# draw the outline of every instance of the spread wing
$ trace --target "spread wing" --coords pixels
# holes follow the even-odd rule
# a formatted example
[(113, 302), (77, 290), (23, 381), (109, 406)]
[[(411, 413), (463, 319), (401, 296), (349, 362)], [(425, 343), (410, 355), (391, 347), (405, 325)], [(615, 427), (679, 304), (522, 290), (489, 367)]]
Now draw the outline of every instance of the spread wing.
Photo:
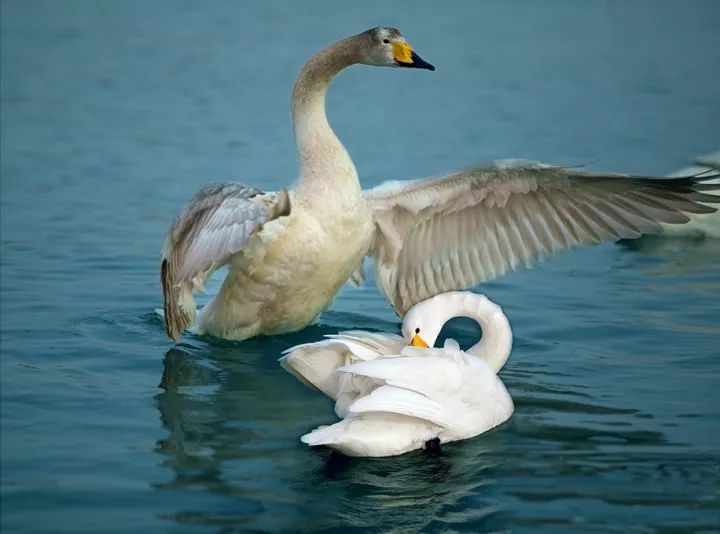
[(606, 174), (593, 174), (531, 162), (511, 162), (467, 169), (444, 177), (404, 182), (388, 182), (364, 193), (373, 213), (375, 232), (370, 254), (374, 257), (377, 285), (401, 316), (414, 304), (441, 292), (468, 288), (501, 275), (520, 264), (528, 265), (551, 254), (584, 245), (660, 232), (660, 223), (686, 223), (689, 213), (708, 213), (716, 210), (702, 203), (718, 203), (720, 197), (706, 193), (719, 187), (703, 183), (710, 175), (675, 178), (651, 178)]
[(175, 220), (168, 233), (162, 253), (161, 276), (164, 297), (165, 325), (168, 335), (174, 339), (178, 339), (183, 329), (193, 323), (195, 312), (195, 304), (191, 293), (195, 289), (202, 290), (202, 286), (212, 272), (226, 263), (232, 255), (242, 250), (248, 238), (261, 229), (263, 224), (278, 217), (289, 215), (290, 205), (287, 191), (264, 193), (260, 190), (237, 183), (224, 183), (206, 186), (197, 193)]

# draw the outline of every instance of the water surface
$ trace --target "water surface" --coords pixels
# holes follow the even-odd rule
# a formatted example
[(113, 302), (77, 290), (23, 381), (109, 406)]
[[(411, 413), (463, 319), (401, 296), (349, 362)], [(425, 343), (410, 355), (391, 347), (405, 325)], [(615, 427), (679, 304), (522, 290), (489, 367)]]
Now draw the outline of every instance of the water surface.
[[(642, 532), (718, 531), (720, 511), (717, 471), (720, 429), (720, 241), (654, 239), (582, 249), (484, 285), (481, 289), (505, 308), (516, 334), (514, 353), (501, 375), (517, 405), (513, 419), (492, 433), (446, 447), (441, 457), (416, 453), (385, 460), (350, 460), (301, 445), (299, 435), (334, 419), (330, 403), (283, 371), (275, 361), (284, 348), (350, 327), (394, 331), (399, 323), (372, 284), (344, 289), (318, 323), (299, 333), (238, 343), (188, 336), (173, 347), (152, 311), (160, 302), (158, 254), (170, 219), (197, 188), (209, 181), (236, 179), (270, 190), (293, 182), (296, 170), (287, 101), (294, 75), (308, 55), (334, 39), (381, 23), (400, 27), (419, 53), (438, 67), (436, 73), (358, 67), (342, 74), (329, 93), (329, 118), (355, 159), (364, 185), (435, 174), (487, 159), (521, 157), (566, 164), (592, 162), (593, 169), (662, 174), (684, 165), (688, 157), (717, 149), (720, 140), (718, 3), (714, 2), (412, 2), (204, 3), (189, 1), (120, 2), (3, 0), (1, 13), (2, 117), (1, 391), (2, 529), (8, 532), (169, 532), (355, 530), (385, 531)], [(445, 330), (466, 347), (477, 333), (459, 321)]]

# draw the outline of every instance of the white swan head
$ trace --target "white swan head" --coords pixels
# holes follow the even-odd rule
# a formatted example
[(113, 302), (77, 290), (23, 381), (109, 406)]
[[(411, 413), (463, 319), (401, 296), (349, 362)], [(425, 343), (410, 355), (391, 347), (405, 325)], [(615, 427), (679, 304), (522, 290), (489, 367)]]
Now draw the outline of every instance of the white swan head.
[(405, 315), (402, 326), (402, 335), (409, 345), (426, 348), (434, 346), (445, 322), (456, 317), (467, 317), (478, 322), (483, 332), (481, 341), (465, 352), (483, 358), (497, 372), (504, 364), (510, 354), (512, 346), (512, 331), (509, 323), (501, 308), (483, 295), (462, 291), (456, 291), (439, 294), (415, 305)]
[(379, 26), (368, 30), (361, 34), (366, 42), (361, 51), (362, 56), (360, 62), (367, 65), (378, 66), (413, 68), (425, 69), (433, 71), (435, 67), (424, 60), (414, 52), (412, 46), (407, 42), (398, 29), (390, 27)]
[(477, 305), (487, 298), (482, 295), (466, 292), (447, 292), (432, 297), (414, 305), (405, 315), (402, 326), (402, 334), (406, 341), (411, 345), (425, 348), (434, 346), (444, 324), (453, 317), (475, 317)]

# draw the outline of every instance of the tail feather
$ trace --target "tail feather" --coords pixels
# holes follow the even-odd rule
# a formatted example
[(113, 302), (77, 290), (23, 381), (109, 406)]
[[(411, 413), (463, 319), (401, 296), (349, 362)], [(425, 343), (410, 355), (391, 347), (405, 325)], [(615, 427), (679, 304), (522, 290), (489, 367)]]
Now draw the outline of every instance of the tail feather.
[(349, 456), (379, 457), (392, 456), (422, 448), (427, 441), (439, 436), (440, 428), (427, 421), (399, 414), (380, 412), (364, 414), (358, 417), (350, 417), (328, 426), (322, 426), (301, 437), (301, 441), (311, 446), (327, 446)]
[(304, 435), (300, 438), (302, 442), (312, 446), (325, 445), (334, 444), (343, 441), (346, 426), (345, 421), (341, 421), (332, 425), (320, 426), (309, 433)]

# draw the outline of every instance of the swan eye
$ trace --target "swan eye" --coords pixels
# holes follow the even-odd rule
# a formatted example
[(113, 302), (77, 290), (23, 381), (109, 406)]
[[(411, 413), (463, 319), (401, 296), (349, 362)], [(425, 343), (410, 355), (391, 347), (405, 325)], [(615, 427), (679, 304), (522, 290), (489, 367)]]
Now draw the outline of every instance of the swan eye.
[(391, 42), (387, 39), (383, 39), (383, 43), (385, 44), (389, 44)]
[(415, 331), (416, 334), (419, 334), (420, 330), (420, 328), (416, 328)]

